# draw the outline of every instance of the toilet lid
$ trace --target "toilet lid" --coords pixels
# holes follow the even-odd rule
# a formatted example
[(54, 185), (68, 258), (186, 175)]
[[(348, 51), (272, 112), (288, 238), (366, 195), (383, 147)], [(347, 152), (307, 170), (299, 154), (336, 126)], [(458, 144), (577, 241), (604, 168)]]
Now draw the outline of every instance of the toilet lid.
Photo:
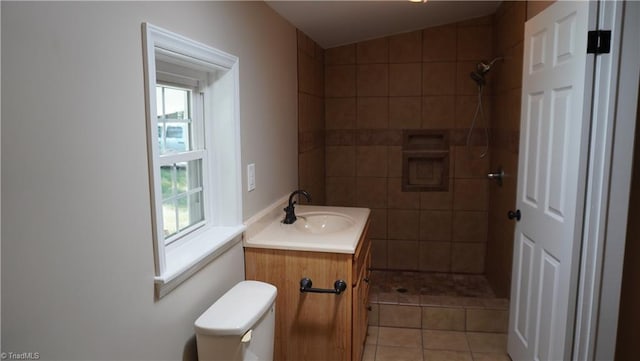
[(258, 281), (242, 281), (236, 285), (227, 292), (203, 313), (195, 322), (196, 334), (235, 336), (240, 336), (247, 332), (271, 307), (275, 300), (277, 293), (276, 287), (270, 284)]

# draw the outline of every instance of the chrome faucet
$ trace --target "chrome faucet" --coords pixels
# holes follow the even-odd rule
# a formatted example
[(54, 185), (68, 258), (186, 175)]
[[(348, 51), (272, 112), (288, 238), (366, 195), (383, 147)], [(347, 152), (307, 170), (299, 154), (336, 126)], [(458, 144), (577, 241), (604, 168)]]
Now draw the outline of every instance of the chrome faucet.
[(311, 195), (307, 191), (303, 190), (297, 190), (292, 192), (289, 198), (288, 205), (284, 210), (285, 212), (285, 217), (283, 221), (284, 224), (293, 224), (297, 219), (295, 212), (294, 205), (297, 203), (293, 200), (296, 195), (303, 195), (310, 203), (311, 199)]

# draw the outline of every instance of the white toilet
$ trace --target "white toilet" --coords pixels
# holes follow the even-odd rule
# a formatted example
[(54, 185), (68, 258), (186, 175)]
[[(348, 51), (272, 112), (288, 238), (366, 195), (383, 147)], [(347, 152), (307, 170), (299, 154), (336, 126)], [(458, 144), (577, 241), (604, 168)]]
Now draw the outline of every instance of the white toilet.
[(226, 293), (202, 314), (195, 322), (196, 337), (198, 356), (199, 361), (207, 360), (226, 361), (273, 360), (275, 316), (275, 300), (277, 293), (276, 287), (267, 283), (256, 281), (241, 281)]

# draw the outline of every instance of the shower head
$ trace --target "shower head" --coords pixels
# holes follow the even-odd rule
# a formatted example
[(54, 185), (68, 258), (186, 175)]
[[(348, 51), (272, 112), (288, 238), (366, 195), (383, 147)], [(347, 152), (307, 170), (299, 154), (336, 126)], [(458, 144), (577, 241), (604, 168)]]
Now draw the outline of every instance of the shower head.
[(489, 72), (493, 66), (496, 61), (504, 59), (501, 57), (497, 57), (489, 62), (481, 61), (476, 64), (476, 70), (470, 73), (470, 76), (477, 84), (480, 87), (484, 86), (486, 82), (485, 79), (485, 74)]
[(484, 86), (486, 82), (484, 77), (484, 73), (481, 73), (477, 71), (474, 71), (470, 73), (470, 77), (476, 82), (479, 87)]
[(479, 74), (483, 75), (489, 72), (493, 66), (496, 61), (504, 59), (501, 57), (496, 57), (491, 61), (487, 63), (486, 61), (480, 61), (476, 66), (476, 70)]

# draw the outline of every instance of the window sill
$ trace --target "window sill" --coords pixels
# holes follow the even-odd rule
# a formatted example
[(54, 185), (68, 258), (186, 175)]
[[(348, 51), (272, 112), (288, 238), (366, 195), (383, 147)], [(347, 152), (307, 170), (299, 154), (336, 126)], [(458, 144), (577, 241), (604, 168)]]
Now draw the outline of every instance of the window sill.
[(158, 299), (162, 297), (203, 267), (236, 244), (242, 240), (240, 236), (245, 230), (247, 226), (241, 225), (226, 227), (212, 227), (202, 232), (188, 241), (174, 246), (167, 246), (165, 256), (165, 269), (161, 276), (155, 276), (155, 292)]

